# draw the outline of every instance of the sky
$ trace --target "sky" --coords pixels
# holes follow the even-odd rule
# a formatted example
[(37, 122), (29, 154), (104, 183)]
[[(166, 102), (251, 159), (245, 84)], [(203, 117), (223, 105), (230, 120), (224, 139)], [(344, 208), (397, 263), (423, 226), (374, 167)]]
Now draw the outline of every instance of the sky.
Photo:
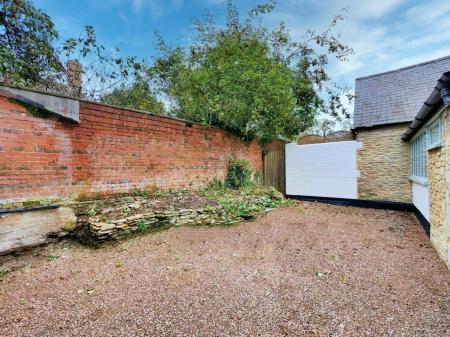
[[(340, 12), (343, 7), (348, 7), (348, 19), (337, 27), (336, 31), (341, 34), (342, 41), (352, 47), (355, 52), (346, 63), (333, 62), (330, 66), (330, 73), (334, 80), (341, 84), (353, 87), (355, 78), (389, 70), (445, 56), (450, 54), (450, 0), (278, 0), (276, 9), (266, 17), (265, 22), (268, 26), (275, 26), (281, 21), (285, 22), (293, 37), (301, 38), (307, 28), (319, 31), (326, 29), (334, 15)], [(63, 38), (80, 35), (85, 25), (94, 25), (99, 42), (107, 47), (119, 47), (123, 55), (134, 55), (147, 58), (155, 53), (155, 30), (172, 45), (188, 45), (192, 38), (192, 19), (201, 19), (206, 10), (212, 13), (218, 24), (223, 23), (226, 15), (226, 0), (80, 0), (76, 1), (46, 0), (34, 0), (35, 5), (51, 16), (58, 30)], [(241, 13), (245, 13), (262, 1), (252, 0), (235, 0), (236, 5)]]

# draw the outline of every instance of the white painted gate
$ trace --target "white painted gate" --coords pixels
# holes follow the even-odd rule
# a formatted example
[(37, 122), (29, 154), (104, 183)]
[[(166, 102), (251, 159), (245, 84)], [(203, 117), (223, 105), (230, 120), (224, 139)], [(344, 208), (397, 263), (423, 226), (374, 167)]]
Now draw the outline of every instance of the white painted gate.
[(286, 194), (291, 195), (354, 199), (358, 198), (357, 178), (359, 177), (359, 172), (356, 165), (356, 153), (361, 144), (356, 141), (344, 141), (340, 142), (302, 145), (292, 144), (286, 144)]

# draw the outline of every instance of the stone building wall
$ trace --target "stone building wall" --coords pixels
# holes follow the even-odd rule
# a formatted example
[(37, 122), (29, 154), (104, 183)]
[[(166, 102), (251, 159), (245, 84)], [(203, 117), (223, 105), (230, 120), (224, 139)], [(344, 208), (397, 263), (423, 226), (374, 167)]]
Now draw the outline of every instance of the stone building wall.
[(449, 253), (449, 214), (450, 209), (448, 203), (450, 190), (448, 181), (449, 169), (449, 164), (448, 160), (449, 156), (450, 134), (449, 130), (450, 124), (450, 120), (447, 110), (442, 116), (443, 146), (438, 148), (434, 149), (428, 151), (428, 182), (430, 201), (430, 237), (433, 245), (442, 259), (450, 266)]
[(409, 179), (410, 173), (410, 155), (409, 144), (401, 140), (401, 136), (407, 128), (409, 123), (383, 126), (366, 129), (361, 129), (356, 131), (356, 140), (362, 143), (362, 147), (358, 150), (357, 157), (357, 166), (360, 173), (358, 180), (358, 198), (363, 199), (405, 202), (411, 202), (412, 198), (411, 183)]

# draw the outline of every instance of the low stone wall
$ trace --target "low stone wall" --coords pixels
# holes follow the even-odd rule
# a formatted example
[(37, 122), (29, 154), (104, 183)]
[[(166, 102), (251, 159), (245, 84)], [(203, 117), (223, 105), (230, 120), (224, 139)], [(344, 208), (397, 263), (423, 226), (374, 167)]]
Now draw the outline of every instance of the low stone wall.
[(150, 229), (154, 229), (165, 228), (174, 226), (189, 225), (201, 225), (205, 226), (210, 225), (230, 225), (241, 221), (244, 219), (229, 217), (220, 207), (202, 209), (186, 209), (170, 211), (159, 211), (137, 214), (121, 219), (108, 222), (98, 222), (89, 220), (89, 228), (90, 232), (94, 237), (96, 241), (101, 241), (109, 239), (117, 239), (130, 234), (144, 231)]

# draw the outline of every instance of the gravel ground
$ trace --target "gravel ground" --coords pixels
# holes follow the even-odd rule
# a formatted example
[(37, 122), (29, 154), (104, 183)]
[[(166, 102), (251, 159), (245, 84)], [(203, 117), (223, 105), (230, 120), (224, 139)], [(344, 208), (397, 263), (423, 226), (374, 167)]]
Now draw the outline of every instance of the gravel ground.
[(450, 274), (436, 254), (415, 218), (407, 213), (333, 206), (310, 203), (299, 203), (293, 207), (276, 210), (253, 221), (229, 228), (174, 228), (107, 245), (95, 250), (68, 241), (33, 250), (18, 256), (3, 257), (0, 261), (3, 279), (0, 283), (0, 336), (285, 336), (422, 336), (445, 337), (450, 335)]

